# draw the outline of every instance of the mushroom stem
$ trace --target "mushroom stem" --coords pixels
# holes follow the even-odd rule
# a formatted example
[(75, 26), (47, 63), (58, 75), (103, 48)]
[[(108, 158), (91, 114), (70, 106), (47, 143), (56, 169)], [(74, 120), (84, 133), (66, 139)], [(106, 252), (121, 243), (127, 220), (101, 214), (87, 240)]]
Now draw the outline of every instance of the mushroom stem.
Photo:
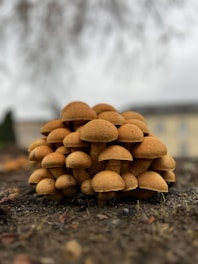
[(108, 160), (107, 164), (105, 168), (107, 170), (112, 170), (118, 173), (119, 174), (120, 174), (121, 162), (121, 160), (115, 160), (111, 159), (113, 160)]
[(110, 191), (108, 192), (99, 192), (97, 195), (97, 202), (99, 207), (103, 207), (107, 202), (108, 201), (109, 201), (115, 197), (115, 191)]
[(98, 172), (104, 169), (104, 164), (103, 164), (98, 161), (98, 157), (101, 151), (105, 149), (106, 145), (106, 143), (104, 142), (92, 142), (91, 144), (90, 151), (90, 155), (92, 160), (92, 164), (88, 171), (91, 177), (97, 173)]
[(73, 168), (72, 171), (74, 177), (78, 183), (79, 184), (80, 184), (85, 180), (89, 178), (89, 175), (87, 171), (83, 168)]

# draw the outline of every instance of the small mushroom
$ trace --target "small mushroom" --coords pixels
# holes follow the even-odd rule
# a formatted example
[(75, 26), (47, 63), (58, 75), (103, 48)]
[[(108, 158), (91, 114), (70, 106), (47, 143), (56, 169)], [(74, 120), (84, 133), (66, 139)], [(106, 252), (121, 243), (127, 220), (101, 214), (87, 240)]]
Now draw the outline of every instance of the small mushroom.
[(89, 145), (89, 143), (83, 140), (81, 140), (80, 136), (80, 132), (74, 131), (76, 132), (71, 132), (70, 134), (66, 135), (64, 139), (63, 140), (63, 145), (69, 149), (70, 149), (70, 153), (71, 152), (79, 150), (84, 150), (86, 146), (87, 148)]
[(146, 123), (147, 123), (145, 117), (141, 114), (139, 112), (133, 111), (127, 111), (122, 113), (123, 117), (127, 120), (128, 119), (137, 119), (142, 121)]
[(108, 162), (105, 168), (107, 170), (112, 170), (118, 173), (120, 173), (121, 166), (121, 162), (124, 161), (132, 161), (133, 159), (133, 158), (130, 152), (125, 148), (119, 145), (113, 145), (109, 146), (102, 151), (100, 153), (98, 157), (99, 162), (104, 161)]
[(43, 145), (48, 145), (49, 146), (49, 144), (47, 144), (47, 142), (45, 137), (40, 137), (42, 138), (38, 138), (33, 141), (28, 147), (28, 152), (30, 152), (35, 148), (38, 146)]
[(92, 159), (92, 166), (89, 171), (90, 175), (91, 176), (92, 176), (96, 173), (101, 170), (101, 166), (98, 161), (98, 156), (100, 152), (104, 149), (105, 149), (107, 142), (110, 142), (116, 140), (118, 136), (118, 132), (116, 127), (110, 122), (106, 120), (100, 119), (96, 119), (91, 121), (90, 121), (84, 125), (80, 132), (80, 138), (85, 141), (87, 141), (91, 143), (90, 151), (90, 155)]
[(41, 163), (41, 167), (49, 169), (53, 175), (55, 179), (59, 177), (61, 175), (65, 174), (65, 168), (66, 170), (65, 163), (65, 158), (64, 154), (57, 152), (52, 152), (54, 153), (50, 153), (44, 157)]
[(28, 180), (28, 183), (32, 185), (34, 185), (38, 183), (40, 181), (45, 178), (52, 178), (52, 179), (54, 178), (50, 171), (48, 169), (44, 168), (40, 168), (36, 169), (35, 171), (33, 171)]
[(92, 160), (90, 156), (86, 153), (82, 151), (76, 151), (71, 153), (66, 157), (65, 162), (67, 168), (71, 168), (72, 170), (73, 175), (79, 184), (81, 184), (85, 179), (89, 178), (89, 175), (87, 171), (85, 170), (88, 168), (92, 165)]
[(170, 154), (171, 153), (167, 153), (167, 154), (159, 158), (154, 159), (152, 162), (151, 166), (152, 170), (161, 171), (174, 170), (176, 166), (176, 163), (174, 159)]
[(65, 126), (62, 121), (61, 119), (53, 119), (55, 120), (51, 120), (45, 123), (40, 129), (40, 133), (45, 136), (46, 136), (53, 130), (57, 128), (65, 128)]
[(131, 124), (135, 125), (141, 129), (144, 135), (144, 136), (148, 136), (150, 133), (149, 129), (147, 125), (144, 121), (138, 119), (134, 119), (135, 118), (131, 119), (127, 119), (125, 122), (125, 124)]
[(57, 128), (53, 130), (48, 134), (47, 139), (47, 143), (50, 143), (57, 147), (61, 146), (63, 145), (63, 141), (64, 137), (70, 133), (72, 132), (69, 129), (65, 128), (60, 127), (62, 128)]
[(103, 112), (108, 111), (117, 111), (115, 107), (110, 104), (104, 103), (99, 103), (95, 105), (91, 108), (97, 113), (97, 115)]
[(125, 188), (125, 184), (122, 178), (119, 174), (114, 171), (110, 170), (103, 170), (105, 171), (101, 171), (94, 175), (94, 176), (91, 181), (91, 185), (93, 189), (97, 194), (97, 196), (98, 204), (101, 206), (105, 204), (107, 202), (106, 201), (110, 200), (115, 196), (115, 192), (121, 190), (122, 190)]
[(67, 174), (63, 174), (65, 175), (61, 175), (56, 179), (55, 186), (56, 189), (61, 189), (59, 190), (67, 189), (69, 187), (78, 185), (77, 184), (76, 179), (71, 175)]
[(121, 174), (121, 176), (125, 184), (125, 188), (123, 190), (124, 192), (136, 189), (138, 186), (138, 181), (136, 177), (131, 173), (130, 172), (126, 172), (126, 173)]
[(32, 161), (40, 163), (44, 157), (48, 154), (53, 152), (53, 149), (47, 145), (40, 145), (36, 147), (29, 153), (29, 160)]
[(94, 195), (96, 194), (92, 187), (91, 182), (91, 178), (88, 178), (82, 182), (80, 188), (82, 193), (86, 194), (87, 195)]
[(102, 113), (98, 114), (98, 118), (101, 119), (102, 119), (106, 120), (110, 122), (114, 125), (119, 127), (120, 126), (123, 124), (124, 124), (125, 120), (125, 118), (119, 113), (115, 111), (103, 111)]

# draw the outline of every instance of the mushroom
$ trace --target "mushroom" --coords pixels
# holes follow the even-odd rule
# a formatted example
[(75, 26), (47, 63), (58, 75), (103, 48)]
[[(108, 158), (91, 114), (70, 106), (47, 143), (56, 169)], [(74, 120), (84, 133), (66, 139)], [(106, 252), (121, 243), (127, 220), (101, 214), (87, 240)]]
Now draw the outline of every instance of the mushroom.
[(46, 138), (44, 137), (40, 137), (42, 138), (38, 138), (33, 141), (28, 147), (28, 152), (30, 152), (36, 147), (42, 145), (48, 145), (49, 146), (49, 144), (47, 144)]
[(136, 189), (138, 186), (138, 181), (136, 177), (131, 173), (130, 172), (126, 172), (126, 173), (121, 174), (121, 176), (125, 184), (125, 188), (123, 190), (124, 192)]
[(55, 120), (51, 120), (47, 122), (40, 128), (40, 132), (41, 134), (46, 136), (53, 130), (57, 128), (65, 128), (65, 126), (62, 121), (61, 119), (53, 119)]
[(105, 168), (107, 170), (112, 170), (118, 173), (120, 173), (121, 166), (121, 162), (124, 161), (132, 161), (133, 159), (133, 158), (130, 152), (125, 148), (119, 145), (113, 145), (109, 146), (102, 151), (100, 153), (98, 157), (99, 162), (104, 161), (108, 162)]
[(171, 153), (167, 153), (167, 154), (159, 158), (154, 159), (152, 162), (151, 166), (152, 170), (161, 171), (174, 170), (176, 166), (176, 163), (174, 159), (170, 154)]
[(91, 182), (91, 178), (88, 178), (84, 180), (81, 184), (80, 188), (82, 193), (86, 194), (87, 195), (94, 195), (96, 194), (92, 187)]
[(101, 151), (106, 147), (106, 142), (111, 142), (117, 139), (118, 135), (118, 132), (116, 127), (110, 122), (106, 120), (100, 119), (96, 119), (91, 121), (90, 121), (84, 125), (80, 132), (80, 138), (85, 141), (87, 141), (91, 143), (90, 151), (90, 155), (92, 159), (92, 166), (89, 171), (90, 175), (92, 176), (100, 170), (101, 170), (101, 168), (98, 161), (98, 156)]
[(162, 171), (160, 174), (169, 185), (172, 183), (174, 183), (176, 180), (176, 176), (174, 171), (172, 170), (168, 170), (166, 171)]
[(55, 179), (59, 177), (61, 175), (65, 174), (65, 168), (66, 170), (65, 163), (65, 158), (64, 154), (58, 152), (54, 152), (46, 155), (43, 159), (41, 163), (41, 167), (49, 169), (53, 175)]
[(33, 171), (28, 180), (28, 182), (30, 185), (34, 185), (38, 183), (40, 181), (45, 178), (54, 178), (50, 171), (48, 169), (44, 168), (38, 168), (40, 169), (35, 169), (37, 170)]
[(87, 171), (85, 170), (88, 168), (92, 165), (92, 160), (90, 156), (86, 153), (82, 151), (76, 151), (71, 153), (66, 157), (65, 162), (67, 168), (71, 168), (72, 170), (73, 175), (79, 184), (81, 184), (85, 179), (89, 178), (89, 175)]
[(64, 123), (69, 124), (71, 131), (75, 131), (77, 127), (87, 122), (96, 118), (97, 118), (97, 115), (95, 111), (89, 107), (89, 105), (83, 102), (79, 101), (75, 101), (65, 106), (61, 111), (61, 119)]
[(63, 198), (63, 196), (55, 187), (55, 179), (49, 178), (45, 178), (38, 182), (38, 184), (36, 186), (36, 193), (38, 193), (40, 195), (44, 195), (50, 199), (54, 200), (58, 200)]
[(117, 141), (119, 142), (126, 148), (130, 151), (131, 151), (131, 148), (134, 144), (135, 143), (144, 141), (143, 140), (144, 136), (142, 130), (137, 126), (133, 124), (122, 124), (118, 129), (118, 137)]
[(129, 168), (130, 172), (136, 176), (137, 176), (142, 173), (148, 170), (152, 162), (152, 159), (150, 158), (135, 158), (131, 164), (130, 164)]
[(125, 184), (122, 178), (119, 174), (114, 171), (110, 170), (103, 170), (105, 171), (101, 171), (94, 175), (94, 176), (91, 181), (91, 185), (93, 189), (97, 194), (97, 198), (98, 204), (99, 206), (103, 206), (106, 202), (106, 201), (110, 200), (115, 197), (115, 192), (121, 190), (122, 190), (125, 188)]
[(63, 145), (69, 149), (70, 149), (70, 153), (71, 152), (79, 150), (84, 150), (86, 146), (87, 148), (89, 145), (89, 143), (80, 139), (80, 132), (76, 132), (77, 131), (73, 132), (69, 133), (71, 134), (66, 135), (64, 139), (63, 140)]
[(40, 145), (36, 147), (29, 153), (29, 160), (32, 161), (40, 163), (44, 157), (48, 154), (53, 152), (52, 148), (47, 145)]
[(145, 136), (149, 135), (150, 131), (149, 133), (149, 129), (147, 125), (144, 121), (137, 119), (132, 118), (134, 119), (129, 119), (125, 120), (125, 124), (131, 124), (135, 125), (141, 129), (144, 135)]
[(144, 158), (153, 159), (161, 157), (167, 154), (167, 149), (164, 143), (163, 143), (158, 139), (154, 136), (147, 136), (145, 137), (144, 137), (142, 142), (141, 143), (137, 143), (132, 149), (132, 154), (134, 158)]
[(76, 186), (77, 184), (76, 180), (72, 175), (68, 174), (63, 174), (65, 175), (60, 175), (56, 180), (55, 184), (55, 188), (61, 190), (66, 189), (72, 186)]
[(127, 111), (122, 113), (123, 117), (127, 120), (128, 119), (137, 119), (142, 121), (146, 123), (147, 123), (145, 117), (141, 114), (139, 112), (133, 111)]
[(55, 146), (58, 147), (63, 145), (63, 141), (64, 137), (70, 133), (72, 132), (69, 129), (65, 128), (60, 127), (62, 128), (57, 128), (53, 130), (48, 134), (47, 139), (47, 143), (51, 143)]
[(97, 113), (97, 115), (103, 112), (108, 111), (117, 111), (114, 106), (111, 105), (106, 103), (99, 103), (95, 105), (91, 108)]
[(157, 192), (168, 192), (168, 186), (166, 182), (160, 174), (156, 172), (152, 171), (147, 171), (141, 174), (137, 177), (138, 183), (138, 187), (142, 189), (145, 189)]
[(114, 125), (117, 126), (122, 126), (120, 125), (124, 124), (125, 120), (125, 118), (119, 113), (115, 111), (105, 111), (101, 112), (99, 115), (98, 113), (98, 118), (101, 119), (102, 119), (106, 120), (110, 122)]

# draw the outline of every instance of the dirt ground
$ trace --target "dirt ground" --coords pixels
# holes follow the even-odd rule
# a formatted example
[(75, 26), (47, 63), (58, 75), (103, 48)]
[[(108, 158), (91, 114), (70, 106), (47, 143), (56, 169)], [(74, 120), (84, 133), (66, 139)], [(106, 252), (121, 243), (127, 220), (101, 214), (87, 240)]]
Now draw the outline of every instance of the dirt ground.
[[(177, 163), (176, 173), (178, 182), (170, 187), (170, 192), (164, 195), (158, 194), (149, 200), (141, 201), (130, 200), (122, 201), (113, 201), (102, 208), (98, 208), (95, 201), (80, 194), (71, 200), (59, 201), (50, 201), (36, 195), (27, 182), (32, 169), (31, 167), (20, 168), (16, 171), (0, 172), (0, 263), (5, 264), (11, 263), (16, 264), (60, 264), (65, 263), (102, 264), (106, 263), (141, 264), (150, 263), (155, 264), (180, 263), (193, 264), (198, 262), (198, 160), (187, 159), (183, 160), (179, 159)], [(1, 161), (10, 155), (13, 157), (25, 152), (16, 151), (11, 153), (0, 153)]]

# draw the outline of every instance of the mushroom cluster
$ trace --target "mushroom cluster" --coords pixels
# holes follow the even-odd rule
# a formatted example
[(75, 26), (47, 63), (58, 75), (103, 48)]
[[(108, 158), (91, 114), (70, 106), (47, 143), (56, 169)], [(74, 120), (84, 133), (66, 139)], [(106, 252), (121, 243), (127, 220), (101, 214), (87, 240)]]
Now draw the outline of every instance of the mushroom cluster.
[(108, 201), (112, 199), (122, 199), (126, 197), (133, 197), (137, 199), (148, 199), (158, 192), (168, 192), (169, 185), (176, 180), (174, 171), (176, 164), (175, 160), (167, 150), (166, 145), (150, 132), (145, 117), (141, 114), (135, 111), (119, 112), (111, 105), (106, 103), (100, 103), (91, 107), (84, 102), (78, 101), (73, 101), (68, 104), (61, 110), (59, 119), (51, 120), (45, 123), (40, 129), (41, 137), (33, 141), (28, 148), (29, 156), (29, 160), (36, 165), (35, 169), (29, 177), (29, 184), (35, 187), (36, 193), (43, 195), (52, 199), (60, 199), (73, 197), (79, 192), (96, 198), (99, 205), (103, 205)]

